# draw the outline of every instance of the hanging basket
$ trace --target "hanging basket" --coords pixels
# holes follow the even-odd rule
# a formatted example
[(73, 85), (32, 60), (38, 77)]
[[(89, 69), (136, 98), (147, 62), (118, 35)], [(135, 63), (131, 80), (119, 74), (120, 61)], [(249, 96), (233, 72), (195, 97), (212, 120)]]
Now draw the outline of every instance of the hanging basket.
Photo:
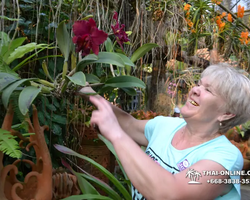
[[(77, 152), (88, 157), (100, 164), (109, 171), (113, 170), (111, 166), (112, 164), (111, 157), (111, 153), (107, 147), (106, 144), (101, 141), (98, 137), (98, 131), (92, 127), (88, 127), (83, 124), (79, 124), (78, 127), (78, 131), (80, 134), (81, 140), (81, 144)], [(77, 162), (78, 166), (90, 174), (98, 178), (106, 183), (108, 183), (108, 178), (99, 170), (93, 165), (87, 161), (86, 161), (82, 159), (77, 159)]]
[[(105, 168), (110, 171), (111, 167), (111, 161), (110, 157), (111, 152), (109, 150), (106, 146), (107, 145), (90, 145), (84, 144), (86, 145), (82, 145), (79, 150), (79, 153), (88, 157), (92, 159), (103, 166)], [(106, 183), (108, 183), (108, 179), (102, 172), (89, 162), (82, 159), (78, 159), (77, 162), (78, 162), (78, 166), (90, 174), (98, 178)]]

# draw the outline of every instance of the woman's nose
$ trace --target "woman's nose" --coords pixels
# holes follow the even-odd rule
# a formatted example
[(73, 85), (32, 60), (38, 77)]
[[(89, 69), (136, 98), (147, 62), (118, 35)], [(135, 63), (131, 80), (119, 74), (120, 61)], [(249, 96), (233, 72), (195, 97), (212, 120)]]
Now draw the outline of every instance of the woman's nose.
[(191, 92), (196, 95), (200, 95), (200, 87), (198, 86), (196, 86), (192, 88)]

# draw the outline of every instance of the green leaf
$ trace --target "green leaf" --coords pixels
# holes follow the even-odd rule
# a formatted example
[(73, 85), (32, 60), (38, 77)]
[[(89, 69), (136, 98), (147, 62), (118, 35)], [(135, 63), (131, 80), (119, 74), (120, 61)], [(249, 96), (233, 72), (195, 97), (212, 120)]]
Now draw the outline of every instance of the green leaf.
[[(88, 16), (84, 16), (84, 17), (80, 19), (83, 20), (88, 20), (89, 18), (93, 18), (95, 16), (91, 15), (86, 15)], [(83, 14), (83, 13), (82, 12), (82, 14)]]
[(79, 62), (78, 63), (76, 67), (77, 67), (77, 71), (81, 71), (82, 70), (88, 65), (92, 63), (97, 60), (98, 60), (98, 57), (94, 54), (90, 54), (86, 56)]
[(0, 67), (0, 73), (7, 73), (12, 75), (18, 77), (18, 74), (13, 71), (8, 65), (4, 64), (3, 63)]
[(18, 58), (22, 58), (25, 54), (30, 52), (36, 49), (42, 48), (48, 45), (46, 44), (38, 44), (38, 45), (35, 43), (28, 43), (28, 44), (20, 46), (14, 50), (6, 60), (5, 59), (6, 64), (10, 64), (12, 62), (16, 59)]
[(121, 198), (117, 192), (116, 192), (107, 184), (101, 180), (95, 177), (81, 169), (84, 173), (78, 173), (73, 170), (67, 162), (62, 159), (62, 164), (67, 168), (73, 173), (77, 176), (77, 179), (79, 176), (89, 181), (101, 189), (112, 198), (116, 200), (121, 200)]
[(118, 53), (110, 52), (99, 52), (98, 56), (98, 60), (93, 62), (94, 63), (103, 63), (115, 65), (120, 67), (124, 67), (125, 65), (125, 64), (122, 59), (119, 55)]
[(107, 52), (113, 52), (113, 44), (110, 38), (108, 37), (106, 41), (104, 43), (105, 47)]
[(13, 158), (18, 158), (18, 159), (22, 157), (22, 153), (19, 149), (19, 145), (17, 141), (16, 141), (14, 136), (9, 133), (11, 132), (1, 129), (0, 127), (0, 151), (1, 151), (7, 155), (8, 155)]
[(115, 88), (114, 87), (108, 86), (104, 86), (104, 88), (103, 86), (99, 92), (100, 94), (105, 93), (109, 91), (111, 91)]
[(71, 155), (73, 156), (77, 156), (77, 157), (85, 160), (91, 163), (92, 164), (102, 172), (105, 176), (109, 178), (109, 179), (116, 187), (122, 194), (126, 200), (131, 200), (131, 196), (130, 194), (119, 181), (115, 178), (113, 174), (111, 173), (101, 165), (90, 158), (89, 158), (74, 151), (64, 146), (60, 145), (54, 145), (57, 150), (65, 154)]
[(60, 105), (57, 99), (58, 98), (52, 97), (52, 100), (53, 104), (56, 108), (60, 108)]
[[(12, 69), (13, 71), (17, 71), (19, 69), (29, 60), (33, 57), (35, 56), (42, 51), (47, 48), (48, 49), (52, 49), (55, 47), (50, 47), (47, 45), (44, 46), (42, 43), (43, 46), (39, 47), (41, 49), (37, 51), (28, 57), (26, 58)], [(47, 57), (49, 57), (48, 55)], [(38, 50), (38, 47), (37, 48)]]
[(92, 74), (85, 74), (86, 80), (88, 83), (100, 83), (100, 79), (96, 76)]
[(131, 59), (130, 59), (133, 63), (137, 60), (143, 56), (153, 48), (158, 47), (160, 47), (157, 44), (153, 43), (148, 43), (146, 44), (145, 44), (140, 47), (135, 51), (131, 57)]
[(28, 82), (26, 81), (37, 80), (34, 78), (30, 78), (32, 79), (22, 79), (13, 83), (9, 86), (3, 90), (2, 96), (2, 100), (3, 104), (5, 107), (6, 108), (7, 108), (9, 100), (10, 97), (13, 92), (17, 87), (23, 83)]
[(5, 73), (10, 74), (14, 76), (18, 77), (18, 74), (13, 71), (10, 67), (3, 62), (2, 63), (0, 59), (0, 73)]
[(36, 0), (22, 0), (26, 3), (35, 3)]
[(63, 124), (64, 126), (67, 122), (67, 118), (60, 115), (53, 114), (52, 117), (52, 121), (58, 123), (59, 124)]
[(85, 76), (83, 72), (79, 71), (80, 72), (76, 72), (74, 75), (70, 77), (71, 76), (66, 76), (70, 81), (77, 85), (84, 86), (86, 85), (86, 80)]
[[(11, 40), (10, 39), (7, 33), (3, 32), (0, 32), (0, 39), (1, 43), (0, 48), (3, 46), (7, 46)], [(0, 53), (2, 53), (1, 50)]]
[(121, 197), (107, 184), (99, 179), (94, 177), (94, 176), (83, 174), (81, 174), (79, 175), (83, 177), (92, 183), (97, 186), (101, 189), (113, 199), (117, 200), (121, 200)]
[(44, 115), (42, 111), (38, 111), (38, 117), (39, 121), (41, 124), (42, 125), (46, 125), (47, 123), (47, 122)]
[(68, 61), (67, 63), (66, 58), (63, 65), (62, 79), (64, 79), (68, 71)]
[[(119, 67), (125, 67), (125, 64), (121, 57), (118, 53), (110, 52), (99, 52), (97, 59), (93, 60), (94, 56), (89, 56), (93, 54), (91, 54), (87, 56), (77, 65), (77, 71), (80, 71), (89, 64), (98, 63), (102, 63), (115, 65)], [(85, 59), (89, 59), (85, 61), (83, 61)]]
[(202, 33), (204, 34), (199, 34), (199, 38), (200, 37), (210, 36), (212, 34), (210, 33)]
[(114, 200), (112, 199), (111, 198), (100, 195), (92, 194), (84, 194), (82, 195), (73, 195), (69, 197), (62, 199), (63, 200), (92, 200), (90, 199), (99, 200)]
[(125, 64), (126, 65), (130, 66), (135, 67), (134, 63), (126, 56), (124, 54), (118, 53), (117, 53), (122, 59)]
[(120, 88), (124, 88), (135, 87), (144, 88), (146, 87), (144, 82), (137, 78), (132, 76), (121, 76), (117, 77), (114, 77), (109, 79), (105, 82), (105, 86), (115, 87)]
[(2, 91), (5, 87), (14, 82), (18, 80), (20, 78), (7, 73), (0, 73), (0, 91)]
[(195, 24), (195, 23), (197, 19), (196, 19), (198, 15), (199, 18), (200, 14), (199, 11), (200, 13), (200, 8), (198, 8), (195, 12), (193, 19), (193, 23)]
[(99, 194), (97, 190), (82, 176), (81, 175), (81, 174), (74, 171), (67, 162), (62, 159), (62, 164), (72, 172), (77, 178), (78, 184), (80, 188), (82, 193), (85, 194)]
[(76, 175), (79, 186), (83, 194), (99, 194), (95, 188), (83, 177), (78, 174), (74, 174)]
[(120, 88), (127, 93), (127, 94), (131, 96), (135, 96), (137, 94), (134, 88)]
[[(106, 145), (111, 152), (112, 152), (116, 159), (120, 167), (120, 169), (121, 169), (126, 180), (130, 180), (129, 179), (119, 159), (111, 142), (106, 139), (105, 137), (100, 134), (98, 134), (98, 138), (102, 140)], [(129, 189), (131, 186), (130, 181), (127, 182), (130, 182), (127, 184)]]
[(22, 114), (25, 115), (28, 111), (30, 106), (39, 93), (40, 93), (41, 89), (42, 88), (38, 88), (33, 86), (29, 86), (25, 88), (24, 88), (20, 94), (19, 99), (19, 108)]
[(1, 54), (3, 53), (3, 60), (7, 63), (6, 61), (12, 52), (17, 48), (23, 44), (23, 43), (26, 39), (26, 37), (20, 37), (22, 38), (18, 38), (14, 40), (9, 44), (6, 52), (3, 52)]
[(79, 186), (83, 194), (99, 194), (95, 188), (84, 178), (78, 174), (75, 173), (76, 176), (78, 181)]
[(64, 55), (65, 61), (69, 61), (68, 60), (70, 53), (71, 49), (72, 41), (69, 34), (67, 30), (67, 28), (65, 24), (65, 21), (62, 21), (59, 25), (57, 29), (56, 30), (56, 36), (58, 43), (58, 45), (63, 55)]
[(51, 129), (53, 133), (54, 134), (60, 136), (62, 135), (62, 129), (58, 124), (54, 123), (52, 123), (52, 125)]
[(54, 111), (56, 111), (56, 107), (54, 105), (50, 104), (49, 104), (45, 106), (47, 107), (47, 108), (53, 112)]

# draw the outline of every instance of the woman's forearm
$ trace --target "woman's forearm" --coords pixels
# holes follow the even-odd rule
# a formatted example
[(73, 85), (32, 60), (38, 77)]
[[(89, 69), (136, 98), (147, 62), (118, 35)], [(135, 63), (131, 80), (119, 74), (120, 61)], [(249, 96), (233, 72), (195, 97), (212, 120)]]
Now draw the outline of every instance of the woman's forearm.
[[(120, 160), (131, 182), (138, 191), (147, 199), (152, 200), (156, 199), (159, 200), (159, 195), (163, 196), (162, 195), (161, 188), (164, 185), (169, 185), (169, 190), (171, 191), (171, 185), (173, 185), (175, 179), (173, 175), (158, 165), (146, 154), (142, 151), (140, 147), (133, 142), (131, 138), (130, 138), (125, 134), (121, 134), (121, 137), (116, 138), (114, 141), (111, 141)], [(173, 199), (169, 195), (166, 199)], [(165, 192), (170, 195), (171, 192)]]

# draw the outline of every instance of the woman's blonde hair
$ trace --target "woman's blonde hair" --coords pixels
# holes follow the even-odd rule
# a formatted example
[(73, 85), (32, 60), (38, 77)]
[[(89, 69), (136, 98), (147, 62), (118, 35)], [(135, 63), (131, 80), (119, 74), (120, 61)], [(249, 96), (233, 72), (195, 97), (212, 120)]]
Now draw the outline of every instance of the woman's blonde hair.
[(201, 77), (208, 76), (210, 81), (213, 83), (213, 87), (216, 88), (216, 92), (226, 101), (225, 108), (227, 113), (230, 113), (236, 116), (226, 121), (222, 121), (219, 131), (222, 133), (226, 133), (227, 130), (233, 127), (244, 123), (250, 119), (250, 80), (236, 69), (227, 64), (220, 63), (218, 64), (212, 65), (207, 68), (202, 72)]

